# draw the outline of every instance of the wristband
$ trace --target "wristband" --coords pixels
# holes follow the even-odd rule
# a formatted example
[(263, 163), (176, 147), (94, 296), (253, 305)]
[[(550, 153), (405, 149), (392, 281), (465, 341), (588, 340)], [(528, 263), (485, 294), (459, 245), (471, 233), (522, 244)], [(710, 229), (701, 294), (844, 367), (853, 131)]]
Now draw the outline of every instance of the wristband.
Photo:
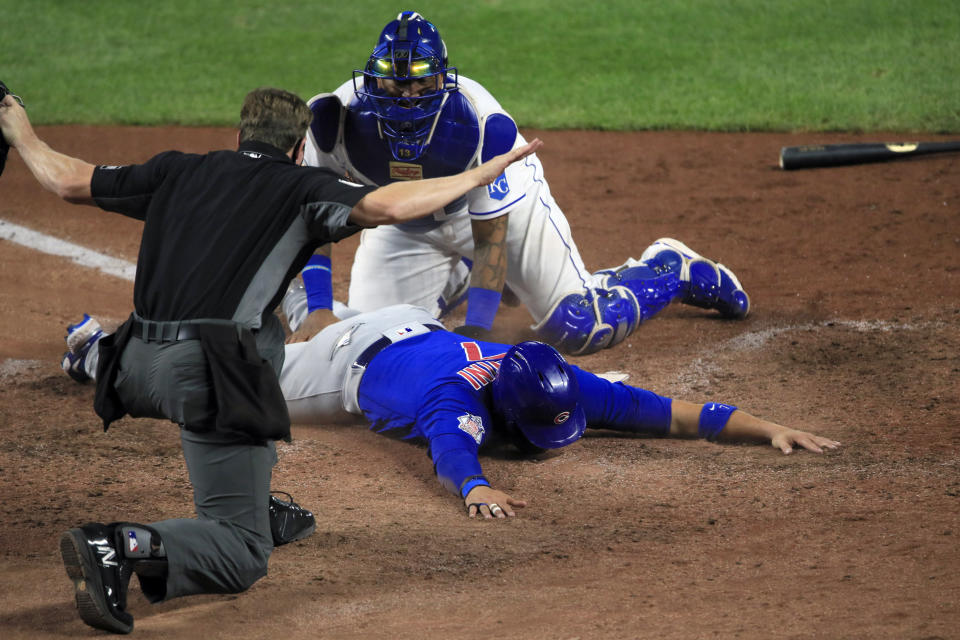
[(466, 325), (478, 326), (484, 329), (490, 330), (500, 302), (501, 296), (500, 292), (478, 287), (470, 287), (468, 291), (468, 304), (465, 322)]
[(461, 497), (465, 499), (472, 489), (478, 486), (490, 486), (489, 483), (485, 477), (481, 475), (467, 477), (461, 485), (459, 490)]
[(708, 440), (713, 441), (725, 427), (732, 413), (737, 410), (736, 406), (713, 402), (704, 404), (699, 417), (699, 423), (698, 432), (699, 436)]
[(301, 274), (307, 296), (308, 313), (318, 309), (332, 309), (333, 301), (331, 259), (328, 255), (313, 254)]

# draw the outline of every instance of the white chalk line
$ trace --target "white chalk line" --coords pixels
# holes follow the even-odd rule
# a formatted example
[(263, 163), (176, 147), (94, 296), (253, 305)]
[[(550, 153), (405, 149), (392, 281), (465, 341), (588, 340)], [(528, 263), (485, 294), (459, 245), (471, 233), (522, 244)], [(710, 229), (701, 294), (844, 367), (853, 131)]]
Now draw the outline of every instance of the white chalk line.
[(109, 256), (101, 253), (33, 230), (4, 220), (0, 219), (0, 239), (8, 240), (31, 249), (52, 255), (65, 257), (82, 266), (96, 269), (106, 274), (130, 281), (134, 281), (136, 268), (135, 263)]

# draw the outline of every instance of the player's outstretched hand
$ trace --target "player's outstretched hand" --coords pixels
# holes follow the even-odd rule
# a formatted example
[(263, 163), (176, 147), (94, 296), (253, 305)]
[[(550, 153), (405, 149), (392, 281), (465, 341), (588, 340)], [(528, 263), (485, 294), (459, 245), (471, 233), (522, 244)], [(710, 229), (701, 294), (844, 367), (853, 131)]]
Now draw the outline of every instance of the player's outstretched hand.
[(477, 172), (477, 178), (481, 186), (490, 184), (500, 176), (509, 165), (534, 153), (544, 144), (539, 138), (537, 138), (525, 145), (511, 150), (506, 153), (499, 155), (480, 165), (473, 170)]
[(516, 499), (505, 493), (487, 486), (478, 486), (471, 490), (464, 501), (468, 517), (473, 518), (479, 516), (487, 519), (512, 517), (516, 515), (514, 508), (522, 508), (526, 506), (526, 501)]
[(778, 448), (785, 454), (790, 454), (793, 450), (793, 446), (799, 446), (805, 449), (818, 453), (823, 453), (823, 449), (837, 449), (842, 443), (806, 432), (793, 429), (786, 429), (770, 438), (772, 446)]

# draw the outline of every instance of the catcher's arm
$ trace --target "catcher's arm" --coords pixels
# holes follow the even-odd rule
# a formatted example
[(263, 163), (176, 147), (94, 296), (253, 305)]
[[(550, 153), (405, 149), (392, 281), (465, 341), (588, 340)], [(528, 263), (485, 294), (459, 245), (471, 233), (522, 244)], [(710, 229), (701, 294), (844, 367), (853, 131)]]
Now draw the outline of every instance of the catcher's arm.
[(485, 339), (492, 326), (501, 298), (506, 278), (508, 262), (506, 238), (509, 221), (509, 214), (491, 219), (473, 220), (471, 224), (474, 241), (474, 262), (471, 270), (465, 324), (454, 329), (455, 333), (478, 339)]
[[(836, 449), (842, 443), (803, 431), (786, 427), (754, 416), (737, 408), (730, 414), (725, 426), (720, 425), (720, 429), (715, 435), (717, 439), (734, 442), (744, 442), (751, 441), (768, 442), (786, 454), (792, 453), (794, 445), (821, 454), (824, 449)], [(672, 400), (670, 435), (677, 437), (695, 437), (704, 435), (704, 424), (710, 421), (702, 416), (705, 405), (692, 403), (680, 400)]]

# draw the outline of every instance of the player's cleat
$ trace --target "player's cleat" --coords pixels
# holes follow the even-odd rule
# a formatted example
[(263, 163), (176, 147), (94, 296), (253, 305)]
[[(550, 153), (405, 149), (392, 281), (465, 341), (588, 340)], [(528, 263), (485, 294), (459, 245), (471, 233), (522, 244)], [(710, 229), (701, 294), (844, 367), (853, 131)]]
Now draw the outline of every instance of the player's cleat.
[(680, 276), (683, 303), (702, 308), (718, 310), (724, 317), (742, 319), (748, 315), (750, 306), (749, 298), (735, 274), (725, 266), (703, 257), (679, 241), (671, 238), (660, 238), (643, 252), (640, 260), (651, 264), (658, 264)]
[(133, 617), (126, 611), (127, 589), (132, 572), (132, 565), (118, 550), (113, 539), (113, 528), (99, 523), (88, 523), (79, 528), (73, 528), (62, 535), (60, 545), (61, 554), (67, 575), (74, 582), (76, 607), (82, 620), (91, 627), (117, 633), (131, 633), (134, 624)]
[(308, 537), (315, 531), (316, 521), (312, 512), (301, 507), (293, 501), (292, 496), (288, 493), (280, 491), (272, 491), (271, 493), (286, 496), (286, 502), (271, 494), (269, 501), (269, 513), (272, 537), (275, 547)]
[(91, 379), (85, 368), (86, 359), (91, 347), (103, 334), (102, 328), (98, 321), (85, 313), (80, 322), (68, 326), (65, 338), (68, 350), (62, 358), (61, 367), (71, 378), (78, 382), (85, 382)]

